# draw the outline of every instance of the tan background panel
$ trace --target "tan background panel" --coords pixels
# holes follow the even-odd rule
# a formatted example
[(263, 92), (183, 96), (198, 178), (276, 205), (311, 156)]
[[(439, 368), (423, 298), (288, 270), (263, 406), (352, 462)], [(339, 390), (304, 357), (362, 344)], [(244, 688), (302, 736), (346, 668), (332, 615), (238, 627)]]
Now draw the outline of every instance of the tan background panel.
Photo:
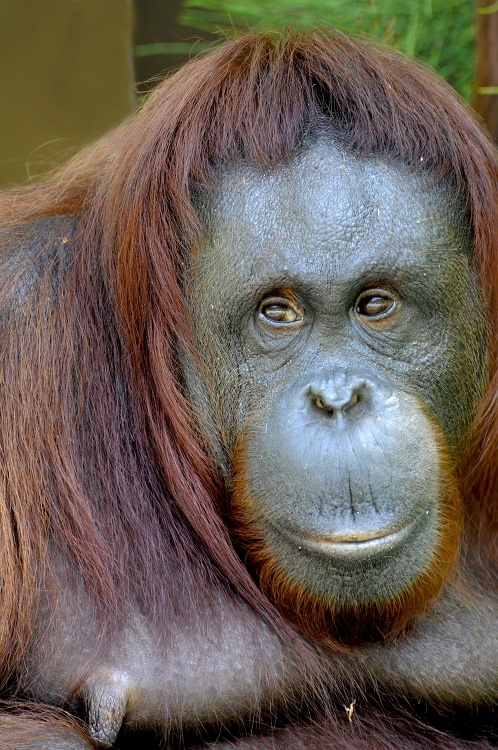
[(0, 0), (0, 186), (23, 182), (31, 175), (42, 173), (64, 159), (77, 148), (94, 140), (114, 126), (133, 110), (132, 27), (131, 0)]

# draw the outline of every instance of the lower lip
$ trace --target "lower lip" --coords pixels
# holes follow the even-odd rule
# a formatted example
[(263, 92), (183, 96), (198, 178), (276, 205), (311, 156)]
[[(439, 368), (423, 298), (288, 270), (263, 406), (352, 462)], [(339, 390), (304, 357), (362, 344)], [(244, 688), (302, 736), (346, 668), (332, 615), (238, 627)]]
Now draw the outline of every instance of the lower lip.
[(378, 535), (360, 539), (340, 535), (324, 538), (301, 538), (292, 533), (286, 535), (291, 537), (293, 542), (298, 548), (312, 553), (337, 559), (350, 560), (366, 559), (387, 553), (398, 547), (410, 536), (416, 523), (415, 520), (406, 526), (393, 532)]

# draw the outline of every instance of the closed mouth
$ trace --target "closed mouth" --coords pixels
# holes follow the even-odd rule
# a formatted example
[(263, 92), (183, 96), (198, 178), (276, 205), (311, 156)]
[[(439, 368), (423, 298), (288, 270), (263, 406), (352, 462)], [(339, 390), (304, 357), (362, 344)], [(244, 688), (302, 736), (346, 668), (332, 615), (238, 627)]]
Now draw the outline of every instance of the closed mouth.
[(388, 553), (404, 542), (411, 533), (418, 519), (402, 527), (394, 530), (378, 530), (370, 532), (355, 532), (324, 535), (317, 537), (301, 537), (292, 532), (285, 531), (284, 533), (294, 544), (300, 550), (305, 550), (311, 553), (343, 560), (356, 560)]

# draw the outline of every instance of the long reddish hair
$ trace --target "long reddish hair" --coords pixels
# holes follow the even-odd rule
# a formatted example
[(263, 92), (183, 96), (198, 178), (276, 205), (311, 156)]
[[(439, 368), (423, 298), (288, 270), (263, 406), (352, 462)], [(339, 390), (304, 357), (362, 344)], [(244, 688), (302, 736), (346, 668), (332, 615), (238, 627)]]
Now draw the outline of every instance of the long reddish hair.
[(0, 650), (7, 668), (27, 634), (41, 574), (51, 575), (53, 554), (78, 575), (110, 624), (117, 621), (123, 603), (131, 597), (167, 624), (172, 601), (171, 569), (180, 570), (185, 582), (202, 589), (202, 580), (220, 579), (274, 624), (278, 616), (251, 580), (233, 547), (219, 513), (220, 483), (182, 385), (179, 360), (197, 357), (192, 347), (191, 326), (181, 284), (185, 260), (198, 229), (190, 195), (195, 186), (209, 187), (217, 166), (239, 156), (264, 167), (290, 157), (298, 145), (324, 117), (351, 151), (360, 155), (385, 154), (437, 177), (451, 175), (468, 209), (475, 240), (475, 262), (489, 319), (490, 379), (466, 467), (471, 528), (480, 528), (479, 556), (488, 575), (498, 514), (495, 498), (498, 436), (497, 328), (498, 290), (498, 172), (496, 152), (477, 119), (440, 78), (392, 51), (334, 33), (301, 33), (247, 35), (192, 61), (160, 85), (135, 117), (38, 186), (6, 192), (2, 198), (0, 227), (5, 245), (14, 249), (15, 262), (2, 259), (2, 375), (0, 437), (2, 473), (0, 480), (0, 570), (2, 576)]

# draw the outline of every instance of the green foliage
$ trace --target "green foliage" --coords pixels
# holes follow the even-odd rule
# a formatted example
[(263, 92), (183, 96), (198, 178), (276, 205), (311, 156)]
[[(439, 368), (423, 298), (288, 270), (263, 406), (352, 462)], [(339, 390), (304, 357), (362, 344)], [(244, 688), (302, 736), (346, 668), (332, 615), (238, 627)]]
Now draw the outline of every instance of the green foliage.
[(474, 3), (469, 0), (183, 0), (180, 23), (197, 29), (203, 34), (219, 31), (224, 37), (232, 31), (244, 29), (275, 30), (288, 23), (296, 27), (320, 27), (330, 25), (350, 33), (359, 33), (394, 46), (410, 56), (421, 58), (438, 71), (466, 98), (470, 96), (473, 72), (473, 21)]

